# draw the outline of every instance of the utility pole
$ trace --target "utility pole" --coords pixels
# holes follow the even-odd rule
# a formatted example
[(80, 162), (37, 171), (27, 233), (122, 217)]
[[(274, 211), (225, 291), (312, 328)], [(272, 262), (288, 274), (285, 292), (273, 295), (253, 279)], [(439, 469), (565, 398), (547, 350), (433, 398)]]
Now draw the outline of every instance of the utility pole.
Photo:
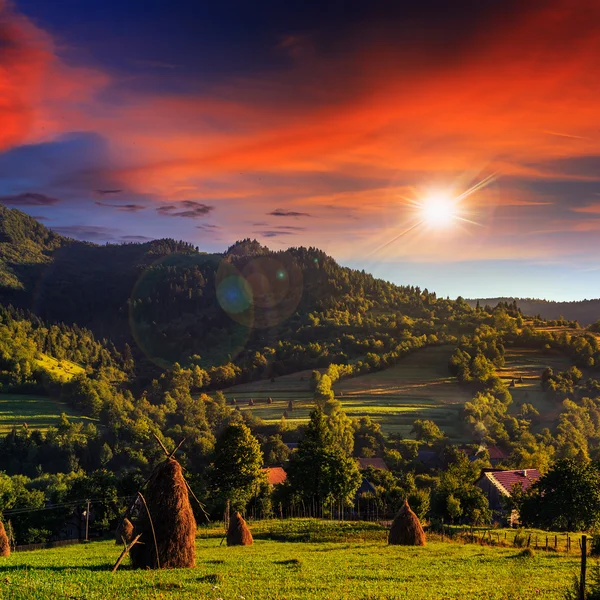
[(89, 525), (90, 505), (90, 501), (88, 498), (87, 502), (86, 515), (86, 527), (85, 542), (89, 541)]

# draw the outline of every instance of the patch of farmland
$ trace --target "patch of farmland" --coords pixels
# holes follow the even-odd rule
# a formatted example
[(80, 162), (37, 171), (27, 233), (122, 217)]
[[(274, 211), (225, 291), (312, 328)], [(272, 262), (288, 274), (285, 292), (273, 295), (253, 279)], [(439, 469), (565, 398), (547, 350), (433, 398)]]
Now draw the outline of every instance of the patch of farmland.
[(516, 414), (523, 403), (531, 403), (540, 413), (540, 428), (547, 427), (553, 423), (561, 409), (561, 405), (554, 400), (542, 390), (540, 383), (543, 370), (548, 366), (556, 372), (564, 371), (571, 366), (570, 360), (565, 356), (555, 351), (544, 352), (536, 349), (522, 348), (507, 348), (505, 356), (505, 366), (497, 370), (498, 374), (509, 386), (514, 379), (514, 387), (510, 387), (510, 391), (513, 398), (512, 412)]
[[(450, 345), (423, 349), (408, 356), (398, 364), (385, 370), (339, 381), (334, 386), (336, 396), (342, 403), (348, 415), (354, 417), (369, 416), (380, 423), (385, 433), (396, 432), (408, 437), (415, 419), (433, 419), (452, 439), (460, 439), (460, 433), (457, 429), (462, 405), (472, 397), (472, 391), (460, 386), (449, 374), (447, 365), (454, 348)], [(305, 421), (313, 407), (313, 396), (310, 383), (311, 371), (305, 371), (276, 378), (274, 382), (268, 380), (235, 386), (224, 391), (228, 400), (235, 398), (240, 410), (250, 410), (258, 417), (272, 423), (280, 420), (285, 410), (294, 423)], [(287, 410), (290, 399), (294, 407), (293, 411)], [(248, 406), (251, 398), (255, 406)]]
[(65, 412), (71, 421), (90, 421), (92, 420), (78, 415), (65, 403), (42, 396), (13, 394), (0, 394), (0, 435), (8, 433), (15, 427), (19, 427), (26, 423), (30, 429), (38, 429), (44, 431), (50, 427), (56, 425), (61, 414)]

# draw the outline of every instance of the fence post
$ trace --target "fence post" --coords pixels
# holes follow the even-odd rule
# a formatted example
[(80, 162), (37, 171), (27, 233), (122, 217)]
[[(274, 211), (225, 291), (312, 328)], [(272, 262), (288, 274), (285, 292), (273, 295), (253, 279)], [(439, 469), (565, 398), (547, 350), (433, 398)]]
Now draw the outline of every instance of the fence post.
[(90, 505), (90, 501), (88, 498), (87, 502), (86, 515), (86, 521), (85, 540), (89, 542), (89, 521)]
[(587, 536), (584, 534), (581, 539), (581, 568), (580, 581), (579, 600), (585, 600), (586, 572), (587, 548)]

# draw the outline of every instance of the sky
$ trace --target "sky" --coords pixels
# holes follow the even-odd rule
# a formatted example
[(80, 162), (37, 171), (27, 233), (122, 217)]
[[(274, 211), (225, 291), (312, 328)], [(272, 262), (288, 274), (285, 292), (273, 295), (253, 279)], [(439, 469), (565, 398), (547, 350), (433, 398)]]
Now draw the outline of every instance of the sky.
[(600, 297), (600, 4), (597, 0), (333, 1), (276, 2), (151, 0), (0, 0), (0, 202), (34, 216), (61, 234), (98, 243), (140, 242), (165, 237), (186, 240), (209, 252), (222, 251), (237, 240), (251, 237), (276, 250), (297, 246), (318, 246), (344, 265), (362, 269), (395, 283), (419, 285), (444, 296), (484, 297), (511, 296), (569, 300)]

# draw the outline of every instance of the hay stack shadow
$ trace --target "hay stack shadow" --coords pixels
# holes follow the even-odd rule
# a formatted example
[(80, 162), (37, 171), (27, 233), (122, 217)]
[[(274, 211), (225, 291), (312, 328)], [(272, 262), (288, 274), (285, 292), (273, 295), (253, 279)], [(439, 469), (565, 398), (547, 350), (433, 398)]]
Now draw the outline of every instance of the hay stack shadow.
[(393, 545), (422, 546), (426, 546), (426, 536), (417, 515), (412, 511), (406, 499), (403, 505), (393, 521), (388, 537), (388, 544)]
[(5, 530), (4, 524), (0, 520), (0, 557), (9, 557), (11, 553), (9, 540)]
[(196, 550), (195, 544), (196, 524), (181, 466), (175, 459), (169, 457), (157, 466), (148, 482), (144, 497), (140, 494), (142, 505), (139, 509), (139, 517), (136, 521), (134, 531), (136, 535), (141, 535), (142, 543), (135, 544), (131, 549), (130, 554), (133, 567), (144, 569), (171, 568), (187, 568), (195, 566)]
[(124, 518), (117, 528), (115, 535), (116, 539), (115, 544), (118, 545), (126, 545), (130, 544), (134, 537), (134, 526), (128, 518)]
[(232, 517), (230, 521), (226, 537), (227, 541), (227, 546), (248, 546), (253, 544), (253, 537), (245, 521), (239, 512), (236, 512)]

